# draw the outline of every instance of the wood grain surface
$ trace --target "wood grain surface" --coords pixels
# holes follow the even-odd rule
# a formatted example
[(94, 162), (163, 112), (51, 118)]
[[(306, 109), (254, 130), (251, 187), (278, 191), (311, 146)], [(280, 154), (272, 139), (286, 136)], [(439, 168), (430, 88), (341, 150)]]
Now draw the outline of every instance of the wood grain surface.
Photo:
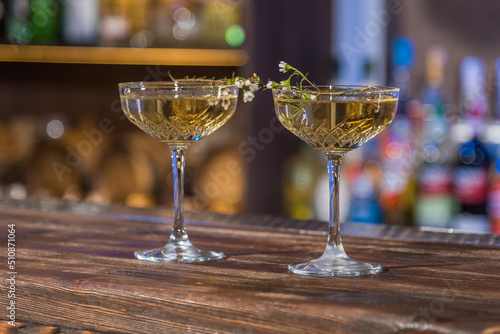
[[(218, 261), (201, 264), (175, 264), (140, 261), (134, 258), (133, 251), (158, 247), (166, 242), (171, 228), (170, 224), (68, 214), (13, 210), (2, 210), (0, 232), (2, 249), (0, 261), (3, 273), (8, 272), (6, 254), (7, 224), (16, 224), (16, 327), (0, 322), (0, 333), (302, 333), (470, 333), (493, 334), (500, 333), (500, 248), (494, 247), (351, 237), (344, 237), (345, 249), (352, 258), (381, 263), (384, 269), (377, 276), (351, 278), (313, 277), (290, 274), (286, 268), (289, 263), (317, 257), (324, 250), (326, 235), (285, 232), (272, 228), (225, 224), (204, 220), (204, 213), (190, 214), (195, 221), (187, 223), (191, 241), (200, 248), (224, 251), (227, 257)], [(6, 275), (0, 286), (0, 319), (8, 321), (6, 312), (8, 285)]]

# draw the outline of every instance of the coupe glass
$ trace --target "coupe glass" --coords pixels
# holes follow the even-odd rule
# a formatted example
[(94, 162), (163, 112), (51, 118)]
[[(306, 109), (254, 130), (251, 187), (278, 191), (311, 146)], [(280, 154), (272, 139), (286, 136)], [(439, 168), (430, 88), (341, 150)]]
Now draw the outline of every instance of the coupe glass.
[(341, 161), (346, 153), (358, 147), (375, 136), (387, 127), (395, 117), (399, 92), (398, 88), (370, 86), (320, 86), (316, 87), (306, 87), (301, 90), (288, 89), (283, 87), (273, 89), (273, 95), (276, 114), (283, 126), (308, 144), (325, 153), (329, 177), (330, 203), (329, 233), (326, 249), (321, 257), (310, 261), (292, 264), (288, 266), (289, 270), (297, 274), (325, 276), (353, 276), (375, 274), (381, 271), (380, 264), (359, 261), (351, 259), (346, 255), (341, 241), (339, 219), (339, 180)]
[(122, 109), (129, 120), (142, 130), (161, 142), (165, 143), (170, 147), (173, 170), (174, 192), (174, 218), (173, 227), (169, 242), (162, 247), (156, 249), (134, 252), (138, 259), (157, 262), (178, 262), (189, 263), (216, 260), (224, 256), (223, 252), (201, 250), (197, 248), (189, 241), (184, 222), (183, 209), (185, 152), (189, 145), (212, 133), (228, 121), (235, 111), (237, 103), (238, 88), (227, 81), (204, 80), (191, 79), (171, 82), (137, 82), (119, 83), (119, 89)]

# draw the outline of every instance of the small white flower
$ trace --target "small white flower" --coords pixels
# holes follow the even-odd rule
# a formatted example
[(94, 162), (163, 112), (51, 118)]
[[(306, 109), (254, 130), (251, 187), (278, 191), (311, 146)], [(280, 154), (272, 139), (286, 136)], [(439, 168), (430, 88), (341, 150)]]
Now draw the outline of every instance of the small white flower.
[(241, 78), (237, 78), (235, 81), (235, 83), (236, 87), (241, 88), (243, 87), (245, 82)]
[(230, 100), (228, 99), (223, 99), (222, 101), (222, 105), (224, 109), (224, 110), (228, 110), (228, 109), (230, 105)]
[(209, 101), (209, 105), (212, 106), (214, 106), (218, 104), (219, 100), (215, 99), (210, 99)]
[(253, 92), (249, 91), (248, 91), (244, 93), (243, 101), (246, 103), (247, 102), (251, 102), (254, 98), (255, 96)]
[(272, 89), (273, 87), (273, 81), (269, 81), (266, 86), (267, 89)]
[(246, 79), (245, 84), (247, 86), (249, 86), (253, 83), (248, 79)]
[(221, 93), (222, 96), (226, 96), (229, 95), (229, 89), (227, 88), (223, 88), (220, 93)]
[(249, 89), (251, 92), (255, 92), (259, 89), (259, 85), (255, 83), (250, 83), (252, 84), (248, 85)]
[(279, 66), (279, 71), (283, 73), (286, 73), (287, 72), (286, 67), (287, 64), (283, 61), (280, 61)]

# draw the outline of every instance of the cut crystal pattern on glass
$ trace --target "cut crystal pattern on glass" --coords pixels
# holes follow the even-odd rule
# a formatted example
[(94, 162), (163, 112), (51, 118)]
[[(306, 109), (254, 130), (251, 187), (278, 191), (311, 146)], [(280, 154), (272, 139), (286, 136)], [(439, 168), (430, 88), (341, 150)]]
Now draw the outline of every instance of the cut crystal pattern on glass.
[(398, 102), (389, 96), (377, 96), (380, 101), (341, 100), (335, 102), (326, 100), (303, 100), (299, 102), (295, 100), (278, 99), (276, 104), (278, 117), (280, 121), (287, 129), (307, 143), (316, 148), (326, 150), (334, 148), (340, 151), (348, 151), (358, 147), (385, 129), (392, 120), (392, 116), (381, 112), (385, 108), (391, 108)]

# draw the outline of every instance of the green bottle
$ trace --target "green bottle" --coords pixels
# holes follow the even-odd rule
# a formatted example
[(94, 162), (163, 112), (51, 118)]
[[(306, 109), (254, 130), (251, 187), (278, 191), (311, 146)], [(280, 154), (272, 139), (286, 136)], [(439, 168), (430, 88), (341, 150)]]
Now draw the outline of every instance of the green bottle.
[(54, 0), (31, 0), (30, 5), (31, 12), (30, 27), (33, 33), (32, 44), (37, 44), (48, 45), (55, 44), (59, 41), (60, 25), (60, 8), (59, 3)]
[(32, 42), (33, 35), (30, 26), (30, 5), (29, 0), (8, 0), (6, 8), (5, 19), (5, 34), (8, 41), (12, 44), (18, 44), (22, 45), (29, 44)]

